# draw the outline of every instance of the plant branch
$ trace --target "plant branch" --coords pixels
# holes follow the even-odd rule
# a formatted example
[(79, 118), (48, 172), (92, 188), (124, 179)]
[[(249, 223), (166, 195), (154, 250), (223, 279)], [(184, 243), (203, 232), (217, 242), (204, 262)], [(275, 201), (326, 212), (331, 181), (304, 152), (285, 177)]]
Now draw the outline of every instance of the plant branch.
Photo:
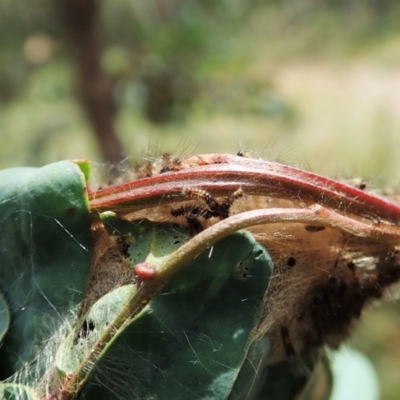
[(187, 196), (183, 193), (183, 189), (190, 187), (196, 187), (210, 192), (215, 196), (225, 196), (241, 187), (246, 197), (264, 196), (273, 199), (280, 199), (290, 201), (293, 206), (319, 204), (346, 215), (352, 214), (370, 220), (386, 221), (390, 224), (397, 224), (400, 220), (400, 204), (394, 201), (360, 189), (351, 185), (338, 181), (307, 171), (273, 162), (268, 162), (223, 154), (195, 156), (182, 162), (182, 170), (170, 172), (146, 178), (140, 179), (94, 192), (89, 193), (90, 205), (92, 210), (99, 212), (113, 210), (122, 218), (130, 220), (143, 219), (143, 210), (150, 209), (154, 213), (158, 206), (180, 202), (187, 200)]
[(77, 372), (64, 384), (62, 400), (67, 400), (76, 392), (90, 371), (91, 367), (97, 358), (117, 332), (143, 310), (153, 297), (157, 295), (166, 283), (181, 270), (204, 251), (228, 235), (242, 229), (260, 225), (279, 223), (293, 223), (316, 224), (341, 230), (358, 237), (368, 237), (380, 241), (400, 241), (400, 228), (392, 226), (365, 223), (340, 214), (318, 205), (314, 205), (305, 209), (293, 208), (273, 209), (259, 209), (240, 213), (214, 224), (191, 239), (171, 254), (160, 259), (154, 267), (156, 271), (152, 279), (145, 279), (130, 300), (123, 308), (116, 319), (110, 324), (88, 356), (81, 364)]

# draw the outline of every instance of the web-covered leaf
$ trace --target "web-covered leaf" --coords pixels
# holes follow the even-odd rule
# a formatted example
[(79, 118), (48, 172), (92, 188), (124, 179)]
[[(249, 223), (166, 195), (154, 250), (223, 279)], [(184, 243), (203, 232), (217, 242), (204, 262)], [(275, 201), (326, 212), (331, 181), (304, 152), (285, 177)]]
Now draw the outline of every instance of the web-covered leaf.
[[(36, 359), (42, 346), (72, 314), (84, 297), (91, 268), (90, 243), (91, 245), (90, 221), (85, 178), (77, 164), (67, 161), (63, 161), (40, 168), (19, 168), (0, 171), (0, 213), (2, 232), (0, 239), (0, 289), (3, 293), (11, 313), (11, 324), (5, 336), (0, 352), (0, 376), (3, 380)], [(33, 367), (28, 374), (34, 371)]]

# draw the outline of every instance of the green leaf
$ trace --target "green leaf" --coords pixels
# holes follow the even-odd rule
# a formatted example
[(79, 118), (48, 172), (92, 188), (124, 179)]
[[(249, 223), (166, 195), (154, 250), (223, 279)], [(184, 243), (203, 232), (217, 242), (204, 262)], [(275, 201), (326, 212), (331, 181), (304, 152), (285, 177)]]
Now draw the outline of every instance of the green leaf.
[(37, 398), (34, 393), (32, 389), (26, 386), (17, 384), (0, 383), (0, 398), (4, 400), (36, 400)]
[(0, 239), (0, 289), (3, 293), (10, 308), (12, 321), (0, 351), (0, 378), (5, 379), (37, 356), (38, 349), (48, 338), (56, 333), (58, 328), (84, 298), (91, 267), (90, 247), (91, 243), (90, 220), (85, 178), (79, 166), (73, 162), (63, 161), (40, 168), (18, 168), (0, 171), (0, 209), (2, 232)]
[(8, 306), (3, 296), (0, 291), (0, 344), (8, 329), (10, 321), (10, 314)]
[(56, 366), (60, 376), (63, 378), (68, 374), (74, 373), (78, 370), (80, 365), (92, 350), (107, 327), (111, 323), (119, 316), (119, 313), (123, 307), (131, 298), (135, 291), (134, 285), (126, 285), (112, 291), (104, 296), (95, 303), (87, 314), (81, 321), (77, 331), (69, 335), (59, 348), (56, 355)]
[(158, 379), (156, 388), (150, 383), (150, 388), (156, 393), (159, 399), (187, 399), (192, 391), (201, 398), (212, 400), (228, 398), (244, 361), (251, 342), (251, 334), (258, 324), (262, 308), (263, 300), (272, 270), (272, 262), (266, 250), (247, 232), (241, 232), (229, 236), (218, 243), (209, 258), (209, 252), (204, 253), (197, 259), (164, 289), (165, 299), (161, 296), (155, 299), (154, 313), (164, 326), (169, 327), (173, 332), (180, 331), (180, 337), (171, 334), (170, 340), (164, 344), (173, 354), (169, 360), (168, 373), (166, 370)]
[[(272, 269), (271, 259), (263, 247), (259, 245), (249, 233), (241, 232), (229, 236), (217, 243), (212, 250), (205, 252), (175, 276), (153, 300), (131, 321), (114, 336), (93, 364), (90, 374), (85, 378), (79, 391), (79, 398), (92, 399), (138, 398), (179, 399), (192, 398), (194, 392), (198, 398), (221, 400), (228, 397), (234, 385), (251, 343), (252, 333), (260, 319), (264, 295), (267, 288)], [(179, 245), (178, 241), (187, 236), (175, 226), (144, 224), (130, 226), (132, 230), (130, 254), (132, 260), (143, 260), (144, 250), (164, 248), (158, 255)], [(68, 339), (70, 348), (74, 346), (80, 348), (69, 352), (76, 354), (89, 353), (95, 345), (93, 339), (99, 337), (100, 331), (110, 324), (116, 313), (110, 311), (113, 302), (121, 308), (126, 303), (127, 295), (121, 295), (120, 288), (99, 300), (85, 318), (86, 326), (92, 329), (89, 335), (82, 335), (76, 340), (78, 331)], [(79, 368), (79, 362), (75, 360), (69, 364), (59, 365), (63, 375)], [(121, 234), (127, 234), (126, 225), (120, 223), (117, 230)], [(126, 293), (132, 290), (128, 285)]]
[(155, 224), (148, 221), (144, 220), (134, 224), (115, 218), (113, 214), (105, 212), (101, 214), (102, 220), (110, 234), (118, 235), (125, 238), (129, 247), (129, 261), (132, 267), (146, 260), (150, 262), (155, 259), (163, 257), (170, 254), (179, 248), (182, 244), (188, 240), (190, 236), (187, 229), (179, 225), (163, 224)]

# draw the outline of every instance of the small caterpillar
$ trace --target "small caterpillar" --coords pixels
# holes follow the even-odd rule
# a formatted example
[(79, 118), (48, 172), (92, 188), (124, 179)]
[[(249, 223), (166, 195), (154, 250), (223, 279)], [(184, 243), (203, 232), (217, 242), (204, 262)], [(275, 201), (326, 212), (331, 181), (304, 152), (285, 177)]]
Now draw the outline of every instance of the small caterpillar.
[(166, 153), (161, 156), (161, 168), (159, 172), (160, 174), (163, 173), (171, 171), (178, 171), (182, 169), (182, 162), (179, 157), (175, 157), (168, 153)]
[(214, 217), (222, 220), (228, 218), (229, 216), (230, 209), (233, 203), (244, 195), (243, 190), (240, 188), (235, 191), (223, 199), (222, 202), (218, 202), (209, 192), (199, 188), (187, 187), (182, 190), (182, 193), (187, 196), (200, 200), (205, 203), (206, 207), (190, 204), (185, 204), (180, 207), (171, 209), (171, 215), (174, 217), (185, 216), (188, 223), (192, 228), (195, 233), (200, 232), (203, 228), (199, 220), (200, 217), (206, 220)]

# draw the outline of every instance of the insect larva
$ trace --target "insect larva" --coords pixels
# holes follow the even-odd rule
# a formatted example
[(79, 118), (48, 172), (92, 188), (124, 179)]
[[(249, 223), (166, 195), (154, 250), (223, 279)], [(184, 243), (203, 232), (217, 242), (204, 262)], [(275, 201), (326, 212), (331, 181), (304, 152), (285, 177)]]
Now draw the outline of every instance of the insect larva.
[(180, 207), (171, 209), (171, 215), (174, 217), (185, 216), (188, 223), (196, 233), (202, 230), (202, 226), (198, 218), (202, 217), (206, 220), (215, 217), (221, 220), (229, 217), (229, 212), (231, 207), (234, 202), (243, 196), (243, 190), (240, 188), (235, 191), (231, 194), (223, 199), (220, 204), (209, 192), (199, 188), (187, 187), (182, 190), (183, 194), (190, 197), (201, 200), (208, 207), (203, 207), (191, 204), (187, 204)]
[(182, 169), (182, 162), (179, 157), (175, 157), (168, 153), (166, 153), (162, 155), (161, 160), (161, 168), (159, 174), (171, 171), (178, 171)]

